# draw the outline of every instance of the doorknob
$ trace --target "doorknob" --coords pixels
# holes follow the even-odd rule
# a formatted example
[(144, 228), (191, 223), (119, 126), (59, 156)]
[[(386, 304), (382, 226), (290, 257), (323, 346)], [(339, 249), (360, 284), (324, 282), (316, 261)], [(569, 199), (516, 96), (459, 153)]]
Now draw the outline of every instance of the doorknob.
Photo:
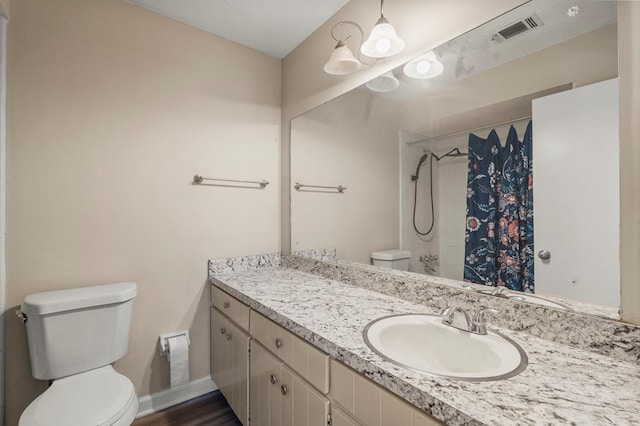
[(540, 250), (538, 253), (538, 257), (543, 260), (549, 260), (551, 256), (551, 255), (550, 251), (546, 250)]

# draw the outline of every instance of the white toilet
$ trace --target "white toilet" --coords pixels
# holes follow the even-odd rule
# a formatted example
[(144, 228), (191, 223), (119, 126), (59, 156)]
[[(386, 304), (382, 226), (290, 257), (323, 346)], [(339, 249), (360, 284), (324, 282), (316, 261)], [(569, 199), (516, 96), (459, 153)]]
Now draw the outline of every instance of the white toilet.
[(411, 256), (411, 252), (399, 249), (393, 249), (389, 250), (377, 251), (371, 253), (371, 257), (373, 265), (399, 270), (408, 271), (409, 269), (409, 264)]
[(124, 356), (127, 350), (133, 299), (137, 293), (136, 284), (129, 282), (33, 294), (26, 297), (21, 308), (27, 331), (32, 374), (36, 379), (53, 381), (50, 387), (30, 404), (20, 416), (19, 426), (130, 425), (135, 418), (138, 408), (138, 399), (133, 385), (128, 378), (116, 372), (110, 364)]

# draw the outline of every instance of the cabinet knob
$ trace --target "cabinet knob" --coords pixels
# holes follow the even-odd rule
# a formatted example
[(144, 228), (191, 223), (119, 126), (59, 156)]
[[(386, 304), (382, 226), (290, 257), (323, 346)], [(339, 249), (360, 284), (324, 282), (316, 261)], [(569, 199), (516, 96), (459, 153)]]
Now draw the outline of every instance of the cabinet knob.
[(227, 301), (223, 303), (223, 307), (224, 309), (228, 309), (230, 307), (230, 303)]
[(286, 385), (282, 385), (281, 387), (281, 391), (282, 395), (286, 395), (288, 391), (288, 387)]
[(275, 342), (275, 347), (279, 349), (280, 348), (281, 348), (283, 344), (281, 340), (282, 339), (276, 338), (274, 344)]
[(273, 374), (271, 374), (270, 377), (270, 382), (271, 384), (275, 384), (277, 381), (277, 377)]
[(226, 340), (229, 341), (230, 341), (232, 337), (233, 336), (229, 333), (228, 335), (227, 333)]
[(226, 329), (223, 327), (221, 329), (220, 327), (220, 332), (223, 336), (226, 332)]

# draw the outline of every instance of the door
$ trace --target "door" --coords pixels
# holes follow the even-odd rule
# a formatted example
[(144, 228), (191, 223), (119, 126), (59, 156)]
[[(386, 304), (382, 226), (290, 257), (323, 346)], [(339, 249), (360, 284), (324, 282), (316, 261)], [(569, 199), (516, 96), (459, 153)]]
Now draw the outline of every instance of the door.
[[(570, 299), (616, 307), (620, 305), (619, 238), (619, 165), (618, 79), (605, 81), (533, 100), (533, 158), (535, 277), (536, 293), (556, 295)], [(537, 254), (542, 250), (549, 251), (550, 259), (542, 260)]]

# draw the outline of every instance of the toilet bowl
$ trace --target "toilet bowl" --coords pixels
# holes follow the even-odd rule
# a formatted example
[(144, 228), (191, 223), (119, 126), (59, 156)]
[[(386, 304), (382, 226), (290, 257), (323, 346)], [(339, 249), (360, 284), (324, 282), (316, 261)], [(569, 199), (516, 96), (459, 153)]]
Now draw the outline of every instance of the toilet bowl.
[(52, 385), (32, 402), (22, 414), (19, 422), (20, 426), (84, 425), (109, 426), (129, 426), (135, 418), (138, 410), (138, 401), (134, 386), (126, 377), (118, 373), (110, 366), (106, 366), (87, 372), (77, 374), (53, 381)]
[(389, 250), (377, 251), (371, 253), (372, 265), (406, 271), (409, 271), (409, 264), (411, 256), (410, 252), (406, 250), (396, 249)]
[(19, 426), (83, 426), (87, 425), (116, 426), (131, 425), (138, 411), (138, 401), (134, 386), (128, 378), (114, 370), (111, 364), (121, 358), (127, 351), (132, 302), (137, 293), (136, 283), (117, 283), (106, 285), (34, 294), (26, 297), (21, 308), (27, 331), (32, 373), (35, 378), (43, 380), (52, 380), (51, 386), (28, 405), (20, 417)]

